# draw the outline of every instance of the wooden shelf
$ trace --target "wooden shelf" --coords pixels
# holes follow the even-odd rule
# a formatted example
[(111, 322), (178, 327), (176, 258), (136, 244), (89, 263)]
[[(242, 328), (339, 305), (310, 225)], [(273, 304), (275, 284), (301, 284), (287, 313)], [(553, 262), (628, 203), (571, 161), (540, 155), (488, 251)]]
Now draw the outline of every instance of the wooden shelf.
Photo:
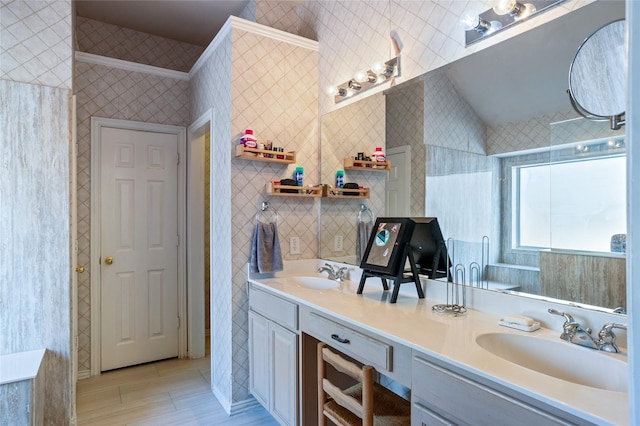
[[(322, 197), (322, 186), (292, 186), (275, 184), (271, 182), (266, 184), (265, 189), (266, 193), (275, 196), (302, 197)], [(289, 191), (296, 191), (294, 192), (287, 192)]]
[[(295, 163), (296, 159), (296, 152), (278, 152), (270, 150), (251, 148), (247, 148), (242, 145), (236, 145), (236, 151), (235, 155), (237, 158), (241, 158), (249, 160), (280, 163)], [(273, 157), (265, 157), (264, 154), (275, 156)], [(278, 155), (284, 158), (277, 158)]]
[(344, 170), (354, 170), (377, 171), (383, 171), (388, 172), (390, 169), (390, 161), (380, 162), (374, 161), (356, 160), (350, 157), (346, 157), (348, 158), (344, 158)]
[(355, 199), (368, 199), (370, 195), (370, 189), (368, 188), (355, 189), (335, 188), (329, 188), (326, 186), (324, 186), (322, 196), (329, 198)]

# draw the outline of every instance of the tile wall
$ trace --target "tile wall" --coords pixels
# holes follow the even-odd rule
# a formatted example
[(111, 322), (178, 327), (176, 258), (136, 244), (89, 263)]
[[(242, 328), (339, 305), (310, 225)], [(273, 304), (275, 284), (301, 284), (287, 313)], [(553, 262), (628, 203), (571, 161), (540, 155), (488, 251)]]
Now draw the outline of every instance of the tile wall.
[(177, 71), (188, 72), (205, 49), (200, 46), (161, 37), (77, 16), (75, 40), (78, 51), (144, 64)]
[[(44, 420), (46, 424), (67, 424), (73, 417), (75, 390), (73, 385), (72, 328), (71, 317), (74, 313), (70, 283), (69, 194), (69, 157), (71, 136), (72, 32), (72, 5), (70, 0), (35, 1), (29, 0), (0, 0), (0, 126), (0, 152), (2, 175), (0, 182), (0, 233), (3, 237), (0, 249), (0, 354), (48, 348), (44, 366), (46, 377), (45, 385)], [(8, 418), (0, 412), (0, 424)]]
[[(344, 157), (354, 157), (359, 151), (370, 157), (377, 147), (385, 147), (385, 97), (379, 93), (365, 98), (361, 101), (324, 115), (321, 124), (321, 182), (335, 187), (336, 171), (344, 168)], [(335, 199), (323, 198), (321, 202), (321, 236), (320, 258), (338, 258), (356, 255), (356, 223), (361, 204), (365, 204), (375, 216), (385, 216), (385, 194), (384, 189), (386, 172), (363, 170), (345, 170), (345, 182), (353, 182), (370, 189), (370, 199)], [(335, 251), (334, 238), (337, 234), (343, 237), (343, 251)]]
[(415, 216), (424, 216), (425, 196), (426, 150), (424, 135), (424, 112), (425, 108), (424, 97), (424, 83), (420, 80), (397, 87), (385, 93), (386, 101), (386, 116), (385, 120), (386, 142), (387, 149), (408, 145), (411, 149), (411, 186), (410, 215)]
[(90, 237), (91, 195), (91, 116), (185, 126), (189, 125), (189, 82), (185, 81), (77, 61), (75, 67), (74, 91), (77, 97), (77, 136), (78, 148), (77, 171), (78, 223), (78, 264), (85, 266), (85, 272), (78, 275), (78, 371), (86, 373), (91, 369), (91, 268), (90, 255), (91, 241)]
[[(318, 181), (317, 138), (317, 94), (308, 87), (317, 87), (317, 52), (234, 28), (231, 38), (221, 43), (216, 52), (192, 77), (192, 116), (196, 117), (213, 106), (216, 117), (215, 133), (211, 139), (211, 150), (219, 152), (218, 162), (212, 164), (211, 184), (220, 202), (212, 206), (213, 227), (211, 235), (225, 249), (218, 252), (212, 248), (212, 255), (216, 274), (212, 274), (213, 323), (214, 363), (222, 367), (213, 373), (213, 385), (216, 392), (231, 404), (248, 398), (248, 382), (246, 266), (256, 214), (265, 199), (279, 214), (278, 228), (284, 259), (315, 258), (317, 249), (317, 199), (266, 197), (264, 193), (266, 182), (292, 176), (295, 165), (265, 163), (232, 158), (235, 146), (246, 128), (252, 128), (260, 140), (269, 140), (288, 151), (296, 151), (297, 164), (304, 167), (305, 184), (313, 184)], [(291, 236), (300, 236), (301, 255), (289, 254), (288, 241)], [(231, 86), (226, 85), (224, 76), (228, 76)]]
[(251, 0), (240, 17), (244, 19), (259, 23), (267, 26), (294, 34), (298, 34), (298, 8), (301, 3), (301, 0)]
[[(2, 237), (0, 248), (0, 355), (39, 349), (47, 349), (44, 366), (46, 399), (44, 407), (45, 424), (66, 424), (71, 417), (75, 390), (72, 386), (71, 323), (72, 296), (70, 287), (69, 190), (70, 91), (66, 89), (0, 80), (0, 151), (2, 178), (0, 182), (0, 233)], [(5, 425), (10, 418), (0, 412), (0, 423)]]
[(485, 139), (485, 125), (468, 103), (458, 92), (443, 70), (435, 70), (425, 75), (421, 78), (424, 82), (424, 139), (425, 144), (444, 147), (460, 151), (481, 154), (486, 154)]
[[(225, 407), (229, 407), (233, 386), (232, 365), (233, 361), (232, 344), (233, 340), (232, 327), (232, 256), (231, 203), (223, 202), (211, 204), (211, 239), (216, 241), (216, 246), (211, 248), (211, 270), (215, 271), (211, 276), (211, 305), (212, 317), (211, 340), (212, 344), (211, 353), (212, 365), (217, 366), (211, 370), (211, 382), (216, 396)], [(211, 163), (211, 178), (210, 185), (216, 190), (216, 198), (220, 200), (231, 200), (231, 155), (230, 151), (231, 127), (231, 70), (232, 38), (230, 34), (225, 37), (207, 60), (195, 71), (190, 74), (190, 110), (191, 120), (201, 116), (212, 107), (215, 118), (210, 141), (210, 150), (221, 150), (216, 161)]]
[(398, 81), (403, 82), (457, 59), (497, 43), (592, 2), (594, 0), (570, 0), (547, 12), (515, 27), (468, 47), (464, 47), (463, 33), (458, 26), (459, 18), (466, 9), (486, 10), (491, 7), (491, 0), (452, 1), (420, 0), (329, 1), (305, 0), (298, 9), (299, 16), (298, 33), (303, 36), (318, 40), (321, 46), (319, 63), (320, 77), (320, 115), (347, 104), (334, 105), (331, 98), (323, 94), (322, 88), (348, 80), (356, 70), (367, 68), (375, 59), (395, 56), (388, 34), (395, 30), (402, 52), (402, 74)]
[(70, 89), (72, 85), (72, 17), (70, 0), (53, 0), (49, 1), (33, 0), (0, 0), (0, 79), (53, 87)]
[[(455, 22), (466, 7), (488, 8), (489, 1), (447, 2), (398, 0), (333, 2), (307, 0), (296, 6), (288, 5), (281, 10), (285, 17), (274, 17), (257, 2), (254, 13), (258, 22), (292, 28), (292, 12), (297, 10), (297, 32), (320, 42), (319, 62), (292, 55), (293, 60), (299, 60), (299, 75), (304, 75), (305, 88), (293, 94), (274, 83), (274, 99), (283, 103), (262, 103), (260, 113), (294, 100), (311, 87), (322, 87), (348, 79), (355, 70), (368, 66), (372, 59), (394, 56), (389, 41), (389, 31), (397, 31), (403, 55), (403, 79), (408, 79), (589, 3), (592, 0), (572, 0), (541, 16), (468, 49), (462, 46), (462, 35)], [(278, 129), (275, 121), (262, 125), (255, 110), (235, 110), (232, 122), (231, 100), (245, 96), (252, 101), (256, 97), (241, 93), (252, 86), (236, 81), (231, 86), (231, 41), (230, 37), (192, 80), (202, 97), (191, 101), (191, 119), (213, 105), (216, 109), (216, 135), (212, 139), (212, 150), (222, 146), (220, 161), (212, 165), (214, 176), (228, 176), (226, 181), (212, 182), (221, 199), (231, 199), (232, 184), (239, 191), (232, 206), (222, 203), (213, 206), (214, 228), (211, 232), (222, 247), (231, 247), (214, 255), (217, 268), (212, 285), (212, 298), (216, 304), (214, 311), (221, 321), (212, 332), (212, 341), (230, 346), (216, 352), (214, 362), (219, 368), (213, 370), (214, 382), (230, 400), (242, 400), (246, 395), (246, 300), (242, 291), (241, 264), (245, 263), (248, 241), (247, 226), (259, 203), (253, 178), (260, 174), (260, 183), (263, 176), (282, 177), (291, 173), (270, 166), (240, 165), (227, 154), (230, 140), (248, 125), (258, 127), (275, 140), (296, 141), (289, 146), (300, 144), (301, 161), (305, 161), (307, 179), (318, 179), (317, 128), (309, 125), (308, 130)], [(0, 4), (2, 21), (0, 44), (0, 78), (66, 89), (72, 86), (71, 3), (67, 0), (47, 1), (3, 0)], [(283, 236), (299, 234), (304, 243), (301, 257), (315, 257), (317, 234), (307, 230), (316, 228), (317, 201), (302, 201), (290, 204), (280, 203), (281, 216), (293, 218), (281, 224)], [(61, 384), (67, 376), (49, 390), (51, 410), (68, 419), (68, 387)], [(88, 101), (87, 113), (95, 108), (99, 111), (120, 110), (112, 101), (100, 95)], [(304, 116), (327, 112), (338, 108), (328, 97), (321, 97), (318, 105), (301, 110)], [(88, 161), (86, 150), (78, 155), (79, 178)], [(181, 122), (183, 110), (170, 110), (158, 110)], [(107, 70), (79, 70), (79, 80), (92, 73), (99, 74)], [(60, 359), (65, 364), (69, 341), (60, 348)], [(62, 105), (46, 107), (48, 111), (68, 111), (63, 100)], [(145, 119), (156, 121), (156, 116), (143, 105)], [(70, 310), (68, 301), (60, 301), (57, 312)], [(124, 118), (132, 119), (138, 112), (132, 107)], [(88, 87), (100, 83), (100, 78), (83, 82)], [(246, 196), (243, 182), (253, 182)], [(67, 287), (55, 295), (62, 298), (69, 291)], [(55, 338), (65, 340), (67, 335), (58, 331)], [(68, 141), (68, 135), (61, 135), (58, 141)], [(247, 36), (247, 47), (256, 43)], [(69, 324), (61, 324), (60, 330), (70, 329)], [(79, 188), (79, 193), (88, 191), (87, 186)], [(124, 79), (141, 76), (123, 75)], [(281, 99), (291, 93), (291, 99)]]

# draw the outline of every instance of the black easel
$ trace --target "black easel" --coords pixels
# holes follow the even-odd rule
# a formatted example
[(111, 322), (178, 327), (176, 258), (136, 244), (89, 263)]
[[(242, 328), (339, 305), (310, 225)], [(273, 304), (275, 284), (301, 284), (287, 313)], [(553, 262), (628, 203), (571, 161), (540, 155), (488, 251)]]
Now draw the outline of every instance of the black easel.
[[(394, 286), (391, 298), (389, 303), (396, 303), (401, 283), (415, 282), (416, 290), (420, 299), (426, 298), (425, 297), (419, 278), (412, 250), (410, 248), (410, 244), (406, 242), (399, 264), (398, 271), (396, 275), (385, 274), (369, 270), (363, 270), (358, 289), (356, 294), (362, 294), (366, 279), (370, 277), (378, 277), (381, 279), (384, 290), (389, 290), (387, 279), (394, 281)], [(411, 269), (406, 271), (403, 269), (407, 259), (408, 259)], [(410, 272), (412, 276), (404, 276)]]

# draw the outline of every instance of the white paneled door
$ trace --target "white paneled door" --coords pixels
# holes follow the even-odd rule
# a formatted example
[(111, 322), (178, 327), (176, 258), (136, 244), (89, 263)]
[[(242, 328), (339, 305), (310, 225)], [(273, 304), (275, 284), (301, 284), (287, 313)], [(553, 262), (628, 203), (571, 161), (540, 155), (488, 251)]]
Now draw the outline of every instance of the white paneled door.
[(101, 127), (100, 224), (100, 247), (101, 371), (178, 356), (178, 219), (177, 215), (178, 185), (178, 140), (177, 135), (144, 131)]

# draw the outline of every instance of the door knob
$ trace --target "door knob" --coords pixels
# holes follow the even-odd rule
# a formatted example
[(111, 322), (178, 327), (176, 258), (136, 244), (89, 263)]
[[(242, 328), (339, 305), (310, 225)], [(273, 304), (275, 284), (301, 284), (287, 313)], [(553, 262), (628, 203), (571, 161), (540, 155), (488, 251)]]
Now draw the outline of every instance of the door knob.
[(110, 256), (105, 258), (105, 264), (110, 265), (113, 263), (113, 257)]
[(78, 273), (83, 273), (85, 270), (84, 266), (77, 266), (75, 270)]

